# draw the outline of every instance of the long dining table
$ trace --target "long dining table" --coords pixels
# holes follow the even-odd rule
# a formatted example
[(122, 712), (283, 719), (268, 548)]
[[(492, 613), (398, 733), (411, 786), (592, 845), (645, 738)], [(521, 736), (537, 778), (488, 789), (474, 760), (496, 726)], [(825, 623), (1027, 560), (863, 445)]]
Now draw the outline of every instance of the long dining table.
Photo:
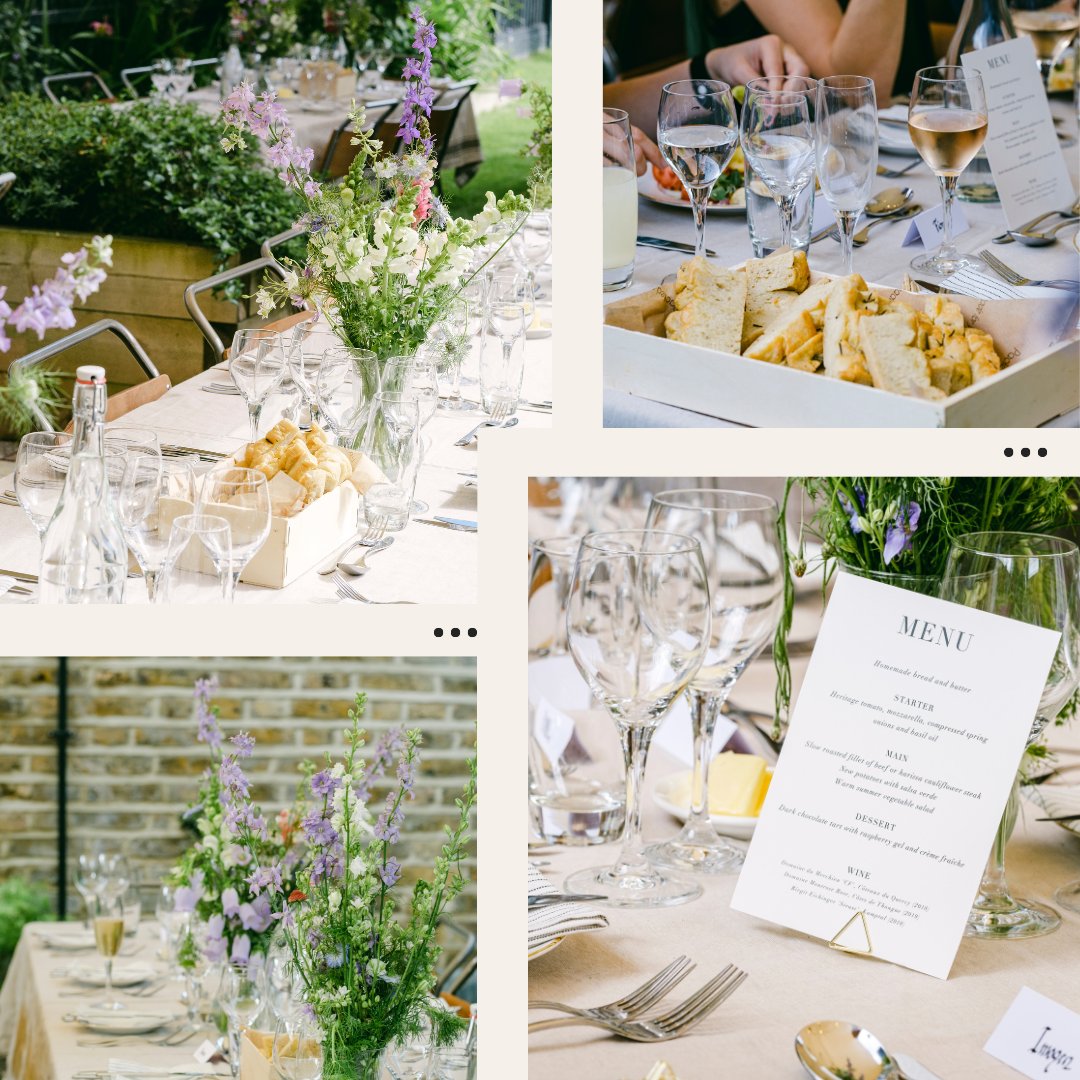
[[(429, 525), (415, 519), (437, 515), (478, 523), (478, 439), (461, 448), (454, 441), (488, 418), (476, 404), (472, 411), (437, 412), (424, 429), (425, 455), (419, 471), (415, 494), (430, 510), (414, 515), (389, 548), (372, 557), (361, 591), (372, 600), (440, 604), (473, 604), (478, 600), (478, 533)], [(220, 364), (174, 386), (163, 397), (135, 409), (115, 421), (109, 428), (135, 427), (155, 430), (162, 445), (185, 447), (214, 454), (232, 454), (250, 439), (247, 408), (241, 396), (207, 391), (211, 385), (231, 383), (226, 364)], [(552, 412), (527, 403), (551, 402), (552, 394), (552, 337), (549, 329), (525, 342), (525, 372), (516, 427), (550, 427)], [(12, 584), (10, 575), (37, 576), (40, 550), (37, 534), (20, 506), (0, 497), (0, 583)], [(280, 590), (239, 583), (236, 603), (284, 603), (325, 602), (337, 599), (332, 577), (319, 575), (317, 562), (299, 578)], [(469, 400), (479, 401), (478, 360), (476, 348), (462, 367), (462, 395)], [(259, 425), (263, 435), (281, 416), (290, 399), (281, 393), (268, 399)], [(129, 579), (124, 590), (124, 603), (147, 603), (143, 581)], [(33, 603), (35, 590), (31, 582), (26, 592), (9, 590), (0, 595), (0, 603)], [(551, 306), (542, 300), (537, 303), (537, 324), (551, 328)], [(0, 496), (12, 489), (12, 477), (0, 464)], [(343, 540), (327, 545), (320, 562), (344, 544)]]

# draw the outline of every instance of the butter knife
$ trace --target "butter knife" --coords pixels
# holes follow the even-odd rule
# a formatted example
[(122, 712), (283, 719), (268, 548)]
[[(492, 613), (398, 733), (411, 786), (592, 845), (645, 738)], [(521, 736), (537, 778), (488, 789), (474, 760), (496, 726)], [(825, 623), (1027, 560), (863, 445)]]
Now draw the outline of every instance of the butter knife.
[[(637, 246), (647, 246), (660, 249), (687, 253), (691, 255), (695, 253), (695, 246), (688, 243), (675, 241), (653, 236), (637, 236)], [(706, 249), (705, 254), (710, 257), (715, 257), (717, 252)]]
[(475, 523), (457, 522), (449, 520), (431, 519), (416, 518), (418, 523), (431, 525), (457, 531), (477, 532), (478, 528)]
[(929, 282), (919, 279), (912, 279), (921, 287), (931, 292), (936, 293), (954, 295), (959, 295), (954, 293), (942, 284)]

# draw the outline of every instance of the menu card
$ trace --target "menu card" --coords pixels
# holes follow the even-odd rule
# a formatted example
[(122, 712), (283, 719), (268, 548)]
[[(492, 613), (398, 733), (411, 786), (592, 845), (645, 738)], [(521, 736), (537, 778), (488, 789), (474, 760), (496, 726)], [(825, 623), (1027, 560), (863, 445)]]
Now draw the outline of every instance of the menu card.
[(733, 896), (731, 907), (830, 942), (850, 921), (840, 944), (944, 979), (949, 973), (985, 863), (1015, 776), (1060, 635), (1052, 631), (847, 574), (837, 578), (766, 801)]
[(984, 147), (1009, 227), (1015, 228), (1043, 213), (1067, 208), (1075, 197), (1066, 162), (1057, 136), (1036, 60), (1034, 46), (1029, 36), (1021, 36), (987, 48), (963, 55), (960, 60), (966, 71), (978, 71), (982, 76), (988, 104), (988, 132)]

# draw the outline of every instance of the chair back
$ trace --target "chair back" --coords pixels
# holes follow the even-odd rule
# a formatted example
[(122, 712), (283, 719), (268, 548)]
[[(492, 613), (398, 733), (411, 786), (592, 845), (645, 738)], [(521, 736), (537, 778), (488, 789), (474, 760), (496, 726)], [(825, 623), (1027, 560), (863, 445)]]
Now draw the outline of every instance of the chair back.
[[(126, 415), (141, 406), (157, 400), (170, 390), (172, 385), (170, 377), (165, 373), (142, 384), (130, 387), (108, 397), (106, 409), (105, 422), (109, 423)], [(70, 433), (73, 429), (73, 420), (64, 429)]]
[(436, 156), (436, 178), (440, 174), (445, 153), (461, 110), (478, 83), (476, 79), (456, 83), (443, 90), (433, 104), (429, 124), (435, 142)]
[(60, 104), (60, 99), (52, 88), (56, 85), (67, 82), (79, 82), (83, 93), (80, 100), (94, 100), (110, 102), (115, 100), (115, 96), (99, 74), (91, 71), (81, 71), (47, 76), (42, 79), (42, 88), (46, 96), (55, 104)]
[[(338, 179), (346, 175), (356, 155), (356, 149), (351, 144), (351, 135), (354, 130), (352, 122), (348, 117), (331, 135), (318, 170), (331, 179)], [(400, 102), (395, 98), (365, 104), (366, 121), (364, 131), (377, 132), (383, 123), (398, 106)]]
[(263, 258), (271, 260), (280, 271), (284, 274), (285, 269), (273, 253), (273, 249), (286, 242), (306, 234), (308, 230), (306, 225), (294, 227), (265, 240), (260, 247), (260, 253)]

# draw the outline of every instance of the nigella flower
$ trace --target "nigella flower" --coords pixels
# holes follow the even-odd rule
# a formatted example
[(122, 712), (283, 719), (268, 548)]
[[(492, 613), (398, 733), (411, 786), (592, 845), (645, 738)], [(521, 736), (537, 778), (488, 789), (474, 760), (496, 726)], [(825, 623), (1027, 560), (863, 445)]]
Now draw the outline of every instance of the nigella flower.
[(886, 566), (894, 559), (904, 552), (912, 549), (912, 537), (919, 523), (921, 508), (917, 502), (912, 501), (906, 509), (901, 508), (897, 515), (893, 524), (887, 529), (883, 555)]
[(379, 866), (379, 874), (385, 886), (392, 887), (399, 880), (401, 872), (401, 868), (400, 864), (396, 858), (392, 857), (387, 860), (385, 866)]
[(233, 736), (229, 740), (236, 749), (236, 757), (247, 757), (252, 754), (255, 744), (254, 738), (249, 734), (245, 732), (240, 732)]

